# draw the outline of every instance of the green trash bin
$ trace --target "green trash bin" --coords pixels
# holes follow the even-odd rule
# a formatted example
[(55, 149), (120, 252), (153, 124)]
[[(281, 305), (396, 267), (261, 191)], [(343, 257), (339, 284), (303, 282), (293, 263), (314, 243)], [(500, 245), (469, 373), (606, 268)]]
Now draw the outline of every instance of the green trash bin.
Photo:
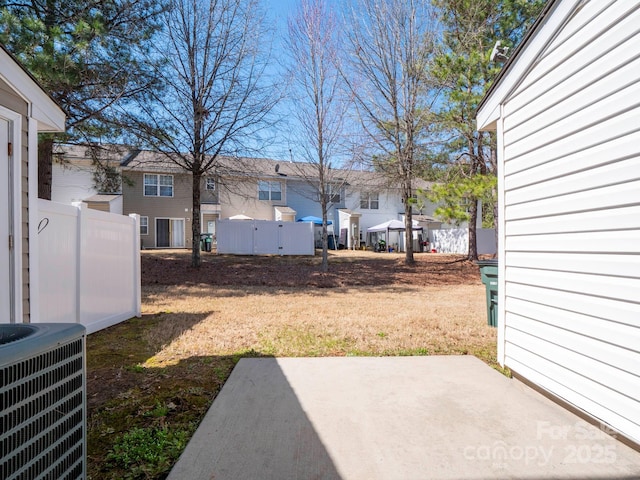
[(476, 262), (480, 268), (481, 280), (485, 286), (486, 292), (487, 316), (487, 321), (489, 326), (497, 327), (497, 313), (498, 305), (497, 301), (498, 289), (498, 260), (484, 260)]
[(211, 252), (212, 240), (212, 235), (214, 234), (208, 233), (203, 233), (205, 234), (201, 234), (200, 245), (201, 252), (202, 251)]

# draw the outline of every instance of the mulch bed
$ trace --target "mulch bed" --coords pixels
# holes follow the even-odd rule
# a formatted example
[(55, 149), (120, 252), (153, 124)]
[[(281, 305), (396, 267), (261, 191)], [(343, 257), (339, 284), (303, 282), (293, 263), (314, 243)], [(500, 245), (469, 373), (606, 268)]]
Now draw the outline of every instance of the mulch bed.
[(218, 255), (202, 251), (200, 268), (191, 267), (190, 251), (143, 251), (142, 256), (142, 285), (189, 285), (202, 284), (216, 286), (256, 286), (334, 288), (357, 286), (409, 285), (419, 286), (456, 284), (481, 282), (478, 267), (461, 255), (419, 253), (414, 255), (415, 266), (405, 265), (404, 255), (383, 253), (360, 257), (337, 253), (329, 258), (329, 272), (321, 272), (319, 254), (314, 257), (242, 256)]

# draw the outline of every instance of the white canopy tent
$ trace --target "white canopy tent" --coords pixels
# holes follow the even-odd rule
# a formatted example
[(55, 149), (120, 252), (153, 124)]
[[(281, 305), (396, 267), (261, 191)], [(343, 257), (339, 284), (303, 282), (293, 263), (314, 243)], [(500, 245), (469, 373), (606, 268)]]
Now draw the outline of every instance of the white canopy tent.
[[(397, 244), (398, 248), (403, 244), (401, 232), (405, 232), (405, 226), (403, 222), (399, 220), (390, 220), (371, 227), (367, 229), (367, 234), (370, 240), (375, 235), (377, 238), (381, 233), (385, 234), (386, 251), (391, 246), (390, 235), (394, 231), (398, 236)], [(413, 231), (423, 231), (423, 227), (419, 226), (417, 221), (414, 220), (412, 227)], [(377, 245), (378, 241), (374, 242), (370, 241), (369, 243)]]

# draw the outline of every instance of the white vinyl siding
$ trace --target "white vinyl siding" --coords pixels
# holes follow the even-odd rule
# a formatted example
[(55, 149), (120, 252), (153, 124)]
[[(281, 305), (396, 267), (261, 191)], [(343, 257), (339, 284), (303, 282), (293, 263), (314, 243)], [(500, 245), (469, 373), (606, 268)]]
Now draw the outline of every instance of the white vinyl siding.
[(577, 10), (537, 58), (502, 105), (504, 213), (503, 220), (504, 242), (500, 253), (504, 268), (504, 290), (501, 294), (504, 321), (504, 362), (508, 367), (640, 443), (640, 165), (640, 1), (602, 2), (591, 0)]

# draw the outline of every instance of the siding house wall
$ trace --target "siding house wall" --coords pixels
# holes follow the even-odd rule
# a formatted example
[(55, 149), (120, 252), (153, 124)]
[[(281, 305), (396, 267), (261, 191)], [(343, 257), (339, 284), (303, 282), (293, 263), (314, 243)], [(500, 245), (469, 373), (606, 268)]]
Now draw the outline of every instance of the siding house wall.
[[(317, 187), (310, 185), (307, 181), (287, 179), (288, 205), (296, 211), (296, 216), (298, 219), (308, 216), (322, 217), (321, 205), (318, 196), (318, 191)], [(340, 202), (330, 203), (327, 213), (327, 220), (332, 222), (336, 233), (339, 231), (339, 221), (338, 208), (345, 208), (345, 202), (344, 195), (341, 195)]]
[(640, 443), (640, 111), (640, 2), (624, 0), (609, 2), (556, 1), (535, 34), (519, 52), (509, 69), (482, 105), (478, 115), (479, 128), (498, 130), (501, 237), (499, 243), (499, 361), (519, 374)]
[(287, 206), (287, 183), (285, 179), (264, 177), (265, 181), (277, 181), (281, 183), (281, 200), (260, 200), (258, 197), (258, 180), (250, 178), (231, 178), (226, 186), (219, 191), (221, 207), (220, 219), (226, 219), (235, 215), (244, 214), (258, 220), (274, 220), (275, 215), (274, 206)]
[(21, 164), (20, 179), (21, 191), (19, 194), (21, 198), (20, 220), (21, 228), (19, 240), (22, 246), (22, 259), (21, 264), (22, 276), (22, 321), (29, 322), (30, 314), (30, 304), (29, 300), (30, 296), (29, 271), (29, 193), (28, 170), (28, 105), (7, 83), (0, 79), (0, 106), (16, 112), (22, 116), (21, 143)]
[(213, 190), (206, 190), (207, 181), (207, 177), (203, 177), (200, 184), (201, 188), (200, 187), (201, 195), (201, 204), (219, 204), (218, 191), (219, 190), (218, 185), (215, 185)]
[[(125, 174), (129, 182), (123, 182), (123, 214), (128, 215), (132, 213), (136, 213), (144, 217), (148, 217), (148, 235), (141, 235), (142, 245), (146, 248), (155, 248), (157, 244), (156, 239), (156, 218), (184, 219), (185, 248), (191, 248), (192, 242), (191, 236), (192, 196), (192, 181), (191, 176), (183, 173), (173, 173), (173, 197), (160, 197), (144, 196), (144, 171), (127, 170)], [(147, 172), (154, 174), (158, 172)]]
[(94, 168), (89, 159), (77, 159), (61, 161), (54, 156), (52, 168), (52, 191), (51, 200), (59, 203), (70, 204), (81, 201), (89, 197), (98, 193), (94, 186), (93, 174)]

